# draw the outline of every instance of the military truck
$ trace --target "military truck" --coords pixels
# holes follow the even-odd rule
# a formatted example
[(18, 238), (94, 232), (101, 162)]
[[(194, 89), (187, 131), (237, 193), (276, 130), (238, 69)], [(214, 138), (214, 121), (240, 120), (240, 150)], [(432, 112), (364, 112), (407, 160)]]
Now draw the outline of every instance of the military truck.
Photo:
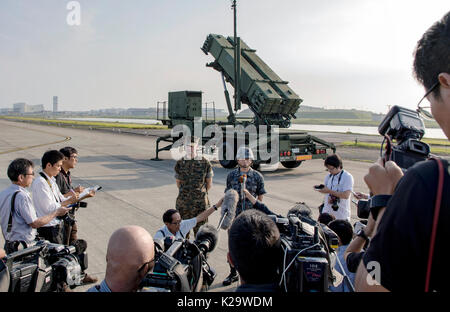
[[(218, 126), (224, 134), (220, 141), (221, 146), (216, 146), (219, 150), (219, 162), (225, 168), (234, 168), (238, 162), (234, 157), (240, 145), (250, 146), (255, 154), (254, 169), (262, 163), (280, 162), (286, 168), (296, 168), (305, 160), (320, 158), (324, 159), (327, 155), (327, 150), (336, 151), (335, 145), (302, 131), (288, 129), (291, 125), (291, 119), (295, 117), (302, 100), (288, 85), (288, 81), (283, 81), (241, 38), (236, 44), (240, 47), (239, 66), (241, 70), (240, 75), (236, 73), (234, 54), (235, 46), (234, 37), (226, 37), (215, 34), (209, 34), (206, 39), (201, 49), (206, 55), (211, 54), (215, 60), (205, 65), (221, 72), (228, 112), (227, 121), (201, 120), (202, 114), (202, 91), (187, 91), (169, 92), (168, 99), (168, 113), (164, 110), (163, 116), (157, 118), (165, 124), (172, 128), (178, 125), (184, 125), (189, 128), (191, 133), (194, 133), (195, 121), (201, 122), (202, 134), (205, 127), (212, 125)], [(226, 82), (239, 89), (238, 96), (241, 102), (247, 105), (254, 115), (251, 119), (240, 119), (233, 111), (228, 91), (226, 87)], [(157, 139), (156, 160), (160, 151), (171, 149), (174, 142), (181, 138), (168, 135)], [(256, 127), (256, 138), (242, 131), (251, 125)], [(214, 135), (202, 136), (202, 145), (214, 139)], [(271, 154), (271, 158), (262, 158), (262, 148)], [(171, 144), (161, 148), (159, 146), (160, 141), (165, 141)], [(259, 132), (262, 125), (268, 130), (263, 133)], [(274, 134), (278, 140), (272, 141)], [(275, 141), (277, 146), (271, 145)], [(237, 112), (239, 107), (234, 107)]]

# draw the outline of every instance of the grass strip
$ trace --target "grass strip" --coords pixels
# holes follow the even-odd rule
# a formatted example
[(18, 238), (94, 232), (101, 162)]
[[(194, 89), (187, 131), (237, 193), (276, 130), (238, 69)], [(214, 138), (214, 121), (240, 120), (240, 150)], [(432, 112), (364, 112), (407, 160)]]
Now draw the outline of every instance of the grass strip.
[[(358, 141), (356, 144), (354, 141), (345, 141), (339, 144), (341, 146), (359, 148), (377, 149), (379, 150), (380, 148), (380, 144), (378, 143), (366, 142), (362, 142)], [(439, 154), (450, 155), (450, 145), (441, 145), (445, 147), (433, 145), (429, 143), (425, 142), (430, 145), (430, 149), (431, 153), (435, 154)]]
[(128, 123), (112, 122), (100, 122), (84, 121), (66, 120), (52, 119), (29, 117), (22, 117), (4, 116), (0, 116), (0, 118), (9, 120), (18, 121), (40, 122), (45, 123), (49, 123), (57, 125), (63, 125), (86, 126), (95, 127), (112, 128), (135, 129), (167, 129), (167, 126), (161, 125), (148, 125)]

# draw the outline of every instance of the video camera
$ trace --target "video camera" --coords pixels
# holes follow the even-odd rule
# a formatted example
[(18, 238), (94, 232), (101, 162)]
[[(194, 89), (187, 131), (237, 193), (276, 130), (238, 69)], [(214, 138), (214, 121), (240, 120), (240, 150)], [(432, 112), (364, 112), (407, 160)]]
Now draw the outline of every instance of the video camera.
[[(412, 110), (397, 106), (393, 106), (381, 123), (378, 128), (380, 135), (384, 136), (387, 141), (386, 151), (383, 157), (386, 161), (391, 160), (395, 162), (400, 167), (405, 170), (415, 164), (416, 162), (425, 160), (429, 157), (430, 151), (429, 145), (421, 141), (420, 141), (425, 133), (425, 127), (423, 121), (419, 116), (417, 112)], [(397, 141), (397, 145), (393, 147), (392, 143), (393, 139)]]
[(211, 252), (215, 247), (217, 243), (217, 230), (212, 226), (205, 224), (199, 229), (194, 242), (184, 239), (178, 239), (174, 240), (167, 238), (164, 242), (165, 247), (155, 243), (156, 248), (155, 261), (153, 272), (147, 274), (141, 282), (140, 287), (144, 292), (193, 292), (206, 291), (216, 277), (216, 271), (207, 264), (207, 254)]
[(278, 218), (274, 216), (270, 216), (275, 222), (280, 232), (281, 240), (281, 245), (284, 253), (283, 262), (281, 266), (282, 270), (281, 282), (283, 291), (288, 292), (326, 292), (331, 284), (335, 284), (335, 278), (333, 270), (336, 260), (336, 255), (334, 251), (338, 246), (338, 238), (336, 234), (325, 225), (319, 223), (311, 218), (311, 210), (302, 203), (300, 203), (288, 212), (287, 218)]
[(86, 269), (88, 265), (86, 252), (81, 256), (75, 256), (76, 249), (74, 246), (70, 246), (55, 244), (42, 240), (28, 245), (23, 249), (19, 250), (8, 255), (4, 258), (5, 262), (0, 261), (0, 290), (11, 292), (41, 292), (60, 291), (63, 282), (67, 283), (71, 288), (81, 285), (83, 277), (82, 271)]

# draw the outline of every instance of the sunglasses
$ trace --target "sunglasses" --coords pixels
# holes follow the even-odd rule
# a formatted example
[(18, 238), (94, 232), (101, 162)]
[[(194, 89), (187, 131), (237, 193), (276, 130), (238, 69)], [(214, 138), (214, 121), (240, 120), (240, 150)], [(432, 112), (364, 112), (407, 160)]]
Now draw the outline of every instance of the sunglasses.
[(148, 272), (152, 267), (153, 269), (153, 264), (155, 260), (155, 258), (153, 258), (153, 259), (149, 261), (144, 263), (138, 270), (138, 273), (141, 273), (144, 269), (144, 268), (148, 267)]

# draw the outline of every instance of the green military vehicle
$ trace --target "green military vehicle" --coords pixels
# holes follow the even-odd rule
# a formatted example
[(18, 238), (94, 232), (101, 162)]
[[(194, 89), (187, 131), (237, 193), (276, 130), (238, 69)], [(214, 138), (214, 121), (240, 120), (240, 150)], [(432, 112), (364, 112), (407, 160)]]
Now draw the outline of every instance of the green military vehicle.
[[(262, 163), (270, 163), (279, 162), (286, 168), (296, 168), (305, 160), (320, 158), (324, 159), (327, 155), (327, 148), (336, 151), (334, 144), (320, 139), (305, 132), (288, 129), (303, 100), (288, 86), (288, 82), (284, 81), (242, 40), (237, 41), (237, 50), (233, 37), (226, 37), (215, 34), (209, 34), (206, 39), (201, 49), (206, 55), (211, 54), (215, 60), (207, 65), (221, 73), (228, 113), (227, 121), (216, 121), (215, 118), (203, 120), (202, 91), (189, 91), (169, 92), (168, 103), (168, 111), (164, 109), (163, 117), (158, 115), (158, 119), (171, 128), (181, 125), (187, 126), (192, 134), (200, 132), (203, 145), (207, 146), (210, 152), (214, 151), (214, 147), (219, 149), (219, 163), (226, 168), (232, 168), (236, 166), (237, 162), (234, 157), (240, 145), (252, 147), (255, 156), (254, 167), (258, 167)], [(160, 151), (171, 149), (176, 141), (180, 139), (180, 135), (174, 137), (167, 135), (157, 139), (156, 160)], [(250, 118), (242, 119), (236, 116), (235, 111), (239, 111), (241, 102), (248, 105), (254, 116)], [(235, 89), (235, 103), (234, 112), (226, 86), (226, 82), (230, 83)], [(216, 132), (223, 133), (220, 137), (212, 131), (205, 131), (206, 127), (215, 126)], [(160, 149), (159, 145), (162, 140), (171, 144)], [(240, 58), (235, 63), (235, 51), (239, 50)]]

